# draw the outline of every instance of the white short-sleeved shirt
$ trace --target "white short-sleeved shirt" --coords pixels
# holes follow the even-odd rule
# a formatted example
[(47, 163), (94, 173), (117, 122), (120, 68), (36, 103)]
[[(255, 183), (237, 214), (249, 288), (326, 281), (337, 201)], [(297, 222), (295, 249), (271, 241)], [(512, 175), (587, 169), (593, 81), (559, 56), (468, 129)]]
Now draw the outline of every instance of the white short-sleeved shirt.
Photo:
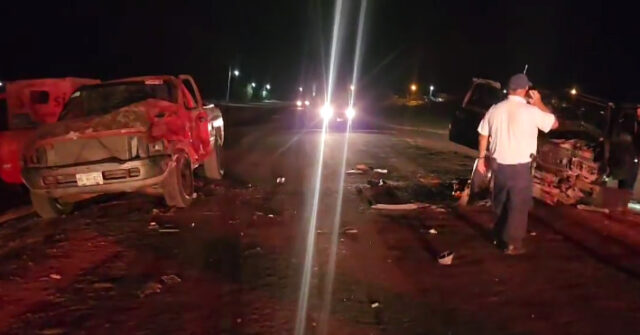
[(524, 98), (517, 96), (510, 95), (507, 99), (491, 107), (479, 124), (478, 131), (481, 135), (490, 136), (489, 151), (490, 155), (500, 164), (518, 164), (531, 162), (531, 154), (536, 154), (538, 130), (548, 132), (552, 127), (556, 119), (553, 114), (545, 112), (534, 106), (528, 104)]

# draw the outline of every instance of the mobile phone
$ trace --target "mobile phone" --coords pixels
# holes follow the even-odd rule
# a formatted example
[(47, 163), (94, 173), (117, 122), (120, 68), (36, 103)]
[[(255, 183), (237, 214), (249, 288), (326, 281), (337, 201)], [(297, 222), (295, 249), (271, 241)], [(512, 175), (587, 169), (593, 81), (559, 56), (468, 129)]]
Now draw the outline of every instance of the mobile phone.
[(533, 99), (533, 97), (531, 93), (532, 90), (536, 90), (537, 89), (533, 86), (530, 86), (527, 91), (527, 96), (529, 99)]

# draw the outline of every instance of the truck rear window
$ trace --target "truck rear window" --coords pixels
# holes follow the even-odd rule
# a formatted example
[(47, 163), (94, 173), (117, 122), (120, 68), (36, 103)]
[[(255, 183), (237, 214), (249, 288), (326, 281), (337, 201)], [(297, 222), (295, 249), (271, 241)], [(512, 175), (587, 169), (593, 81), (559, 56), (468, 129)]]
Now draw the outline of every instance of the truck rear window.
[(64, 108), (60, 118), (61, 120), (107, 114), (117, 109), (139, 102), (150, 99), (156, 99), (176, 103), (177, 99), (177, 94), (174, 85), (162, 81), (149, 83), (150, 82), (139, 81), (141, 82), (132, 82), (116, 83), (88, 86), (81, 88), (72, 94)]

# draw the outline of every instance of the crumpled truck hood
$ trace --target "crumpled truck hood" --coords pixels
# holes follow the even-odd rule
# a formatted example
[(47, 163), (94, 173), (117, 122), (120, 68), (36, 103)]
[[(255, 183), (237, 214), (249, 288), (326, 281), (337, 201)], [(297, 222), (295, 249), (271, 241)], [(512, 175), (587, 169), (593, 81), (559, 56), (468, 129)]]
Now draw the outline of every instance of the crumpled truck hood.
[(154, 99), (149, 99), (144, 101), (132, 104), (118, 109), (110, 113), (98, 116), (64, 121), (53, 124), (46, 125), (38, 129), (25, 151), (28, 155), (38, 148), (46, 150), (46, 166), (60, 166), (111, 159), (128, 160), (134, 158), (138, 153), (133, 150), (141, 140), (140, 136), (145, 137), (149, 134), (155, 116), (161, 113), (168, 114), (176, 109), (176, 105), (166, 101)]
[(107, 114), (91, 117), (62, 121), (40, 127), (36, 133), (35, 140), (39, 141), (60, 138), (68, 138), (72, 139), (80, 137), (84, 137), (93, 133), (132, 129), (148, 130), (155, 115), (175, 109), (175, 104), (166, 101), (154, 99), (150, 99), (126, 106)]

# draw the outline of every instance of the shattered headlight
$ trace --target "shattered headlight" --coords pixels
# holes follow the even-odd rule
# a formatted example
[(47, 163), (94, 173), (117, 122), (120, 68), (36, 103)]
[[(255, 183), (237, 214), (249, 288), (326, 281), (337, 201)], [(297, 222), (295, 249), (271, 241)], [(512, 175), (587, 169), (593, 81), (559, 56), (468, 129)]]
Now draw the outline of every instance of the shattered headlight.
[(164, 141), (160, 140), (161, 141), (158, 141), (151, 143), (148, 145), (149, 155), (160, 154), (164, 153), (165, 149)]

